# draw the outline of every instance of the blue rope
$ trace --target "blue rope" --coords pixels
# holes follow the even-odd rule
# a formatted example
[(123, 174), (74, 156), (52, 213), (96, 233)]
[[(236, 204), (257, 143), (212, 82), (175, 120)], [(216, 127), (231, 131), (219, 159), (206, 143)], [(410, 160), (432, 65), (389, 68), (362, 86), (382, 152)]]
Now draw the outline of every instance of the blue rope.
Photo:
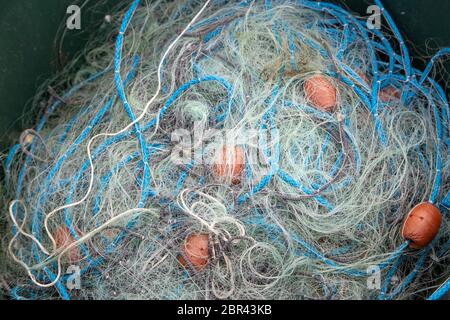
[[(139, 0), (135, 0), (123, 18), (118, 37), (117, 37), (116, 41), (114, 62), (115, 74), (115, 84), (118, 95), (128, 116), (133, 123), (137, 119), (128, 103), (120, 73), (121, 67), (121, 58), (124, 36), (125, 33), (130, 20), (140, 2)], [(142, 208), (145, 204), (146, 200), (149, 195), (155, 196), (155, 192), (149, 190), (150, 170), (148, 159), (147, 146), (144, 138), (141, 132), (141, 127), (138, 122), (133, 125), (134, 129), (134, 133), (139, 143), (142, 160), (144, 165), (143, 178), (140, 200), (137, 207)], [(136, 55), (133, 62), (133, 69), (138, 63), (138, 58)]]
[(450, 291), (450, 279), (446, 279), (448, 280), (430, 296), (429, 295), (428, 300), (436, 300), (440, 299), (446, 294)]

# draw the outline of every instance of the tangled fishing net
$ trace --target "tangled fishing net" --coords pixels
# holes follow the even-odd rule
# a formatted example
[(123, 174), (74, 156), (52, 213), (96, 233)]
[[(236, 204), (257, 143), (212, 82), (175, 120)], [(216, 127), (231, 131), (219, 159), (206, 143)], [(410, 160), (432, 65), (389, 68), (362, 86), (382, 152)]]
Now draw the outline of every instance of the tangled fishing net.
[[(81, 56), (45, 85), (35, 99), (35, 105), (45, 104), (34, 127), (25, 131), (4, 162), (5, 175), (4, 188), (5, 211), (8, 215), (8, 235), (5, 250), (8, 254), (8, 271), (5, 275), (12, 298), (67, 299), (422, 299), (446, 279), (450, 253), (449, 108), (444, 89), (430, 75), (438, 73), (437, 59), (449, 52), (443, 48), (423, 71), (413, 68), (404, 40), (386, 10), (381, 9), (386, 23), (384, 30), (370, 29), (364, 20), (331, 3), (310, 1), (214, 1), (205, 3), (190, 1), (138, 1), (119, 5), (110, 20), (111, 28), (100, 27), (82, 56), (86, 63), (80, 68)], [(433, 236), (421, 243), (402, 228), (409, 211), (422, 202), (431, 213), (442, 216)], [(75, 274), (80, 274), (80, 288), (73, 288)]]

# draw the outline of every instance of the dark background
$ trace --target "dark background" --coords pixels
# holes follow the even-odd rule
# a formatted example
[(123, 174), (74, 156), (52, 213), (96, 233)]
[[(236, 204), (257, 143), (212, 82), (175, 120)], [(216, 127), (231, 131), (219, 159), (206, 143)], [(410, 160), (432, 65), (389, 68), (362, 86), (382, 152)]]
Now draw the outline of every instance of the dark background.
[[(30, 107), (27, 103), (35, 94), (37, 87), (57, 69), (57, 51), (54, 44), (61, 24), (67, 17), (66, 10), (69, 5), (74, 4), (81, 5), (85, 0), (0, 0), (0, 151), (6, 148), (11, 144), (12, 140), (16, 140), (21, 129), (23, 111)], [(450, 46), (450, 20), (448, 16), (450, 9), (450, 0), (384, 0), (384, 4), (391, 14), (408, 41), (414, 60), (414, 64), (420, 68), (423, 64), (423, 57), (430, 56), (437, 51), (437, 47)], [(81, 21), (82, 25), (82, 31), (68, 30), (64, 43), (64, 53), (70, 58), (83, 47), (92, 29), (93, 22), (103, 20), (105, 14), (111, 6), (117, 4), (117, 0), (90, 0), (82, 11)], [(374, 3), (369, 0), (335, 0), (335, 2), (342, 3), (350, 8), (359, 15), (366, 16), (367, 7)]]

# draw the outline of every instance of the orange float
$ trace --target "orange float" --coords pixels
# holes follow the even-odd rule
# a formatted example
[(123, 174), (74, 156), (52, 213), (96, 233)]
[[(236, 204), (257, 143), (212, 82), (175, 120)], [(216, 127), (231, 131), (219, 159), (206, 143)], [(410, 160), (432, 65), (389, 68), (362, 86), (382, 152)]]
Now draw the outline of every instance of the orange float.
[(326, 112), (330, 112), (336, 107), (337, 99), (337, 91), (335, 87), (330, 80), (326, 77), (322, 75), (315, 75), (305, 80), (304, 87), (305, 95), (307, 99), (313, 106), (322, 111)]
[(398, 100), (401, 98), (401, 94), (396, 88), (392, 87), (389, 86), (381, 90), (379, 94), (379, 99), (383, 102), (389, 102), (394, 100)]
[(34, 138), (34, 136), (30, 134), (27, 134), (24, 139), (24, 143), (28, 145), (29, 145), (33, 142)]
[(198, 271), (200, 271), (204, 269), (208, 263), (209, 259), (209, 234), (190, 234), (187, 238), (183, 246), (182, 245), (181, 251), (183, 254), (178, 257), (178, 260), (182, 266), (186, 267), (188, 264), (185, 259), (185, 258), (190, 262), (188, 263)]
[(426, 247), (434, 239), (438, 232), (440, 227), (442, 218), (439, 209), (430, 203), (426, 202), (414, 207), (409, 213), (403, 224), (402, 233), (402, 237), (407, 240), (411, 241), (410, 247), (414, 249), (420, 249)]
[(242, 148), (236, 146), (234, 147), (227, 147), (225, 146), (219, 151), (213, 166), (213, 173), (216, 178), (230, 182), (235, 185), (240, 183), (241, 179), (241, 175), (244, 167), (244, 152)]
[[(63, 249), (71, 244), (76, 241), (72, 236), (69, 229), (65, 225), (57, 228), (53, 236), (58, 250)], [(63, 259), (69, 263), (75, 263), (81, 260), (82, 256), (80, 251), (78, 247), (73, 247), (64, 254)], [(75, 227), (76, 232), (81, 235), (81, 232)]]
[[(398, 100), (401, 98), (401, 94), (398, 89), (395, 88), (391, 86), (388, 86), (380, 91), (378, 95), (378, 98), (383, 102), (389, 102), (394, 100)], [(357, 74), (363, 81), (365, 84), (370, 85), (370, 83), (368, 77), (363, 73), (358, 71)]]

